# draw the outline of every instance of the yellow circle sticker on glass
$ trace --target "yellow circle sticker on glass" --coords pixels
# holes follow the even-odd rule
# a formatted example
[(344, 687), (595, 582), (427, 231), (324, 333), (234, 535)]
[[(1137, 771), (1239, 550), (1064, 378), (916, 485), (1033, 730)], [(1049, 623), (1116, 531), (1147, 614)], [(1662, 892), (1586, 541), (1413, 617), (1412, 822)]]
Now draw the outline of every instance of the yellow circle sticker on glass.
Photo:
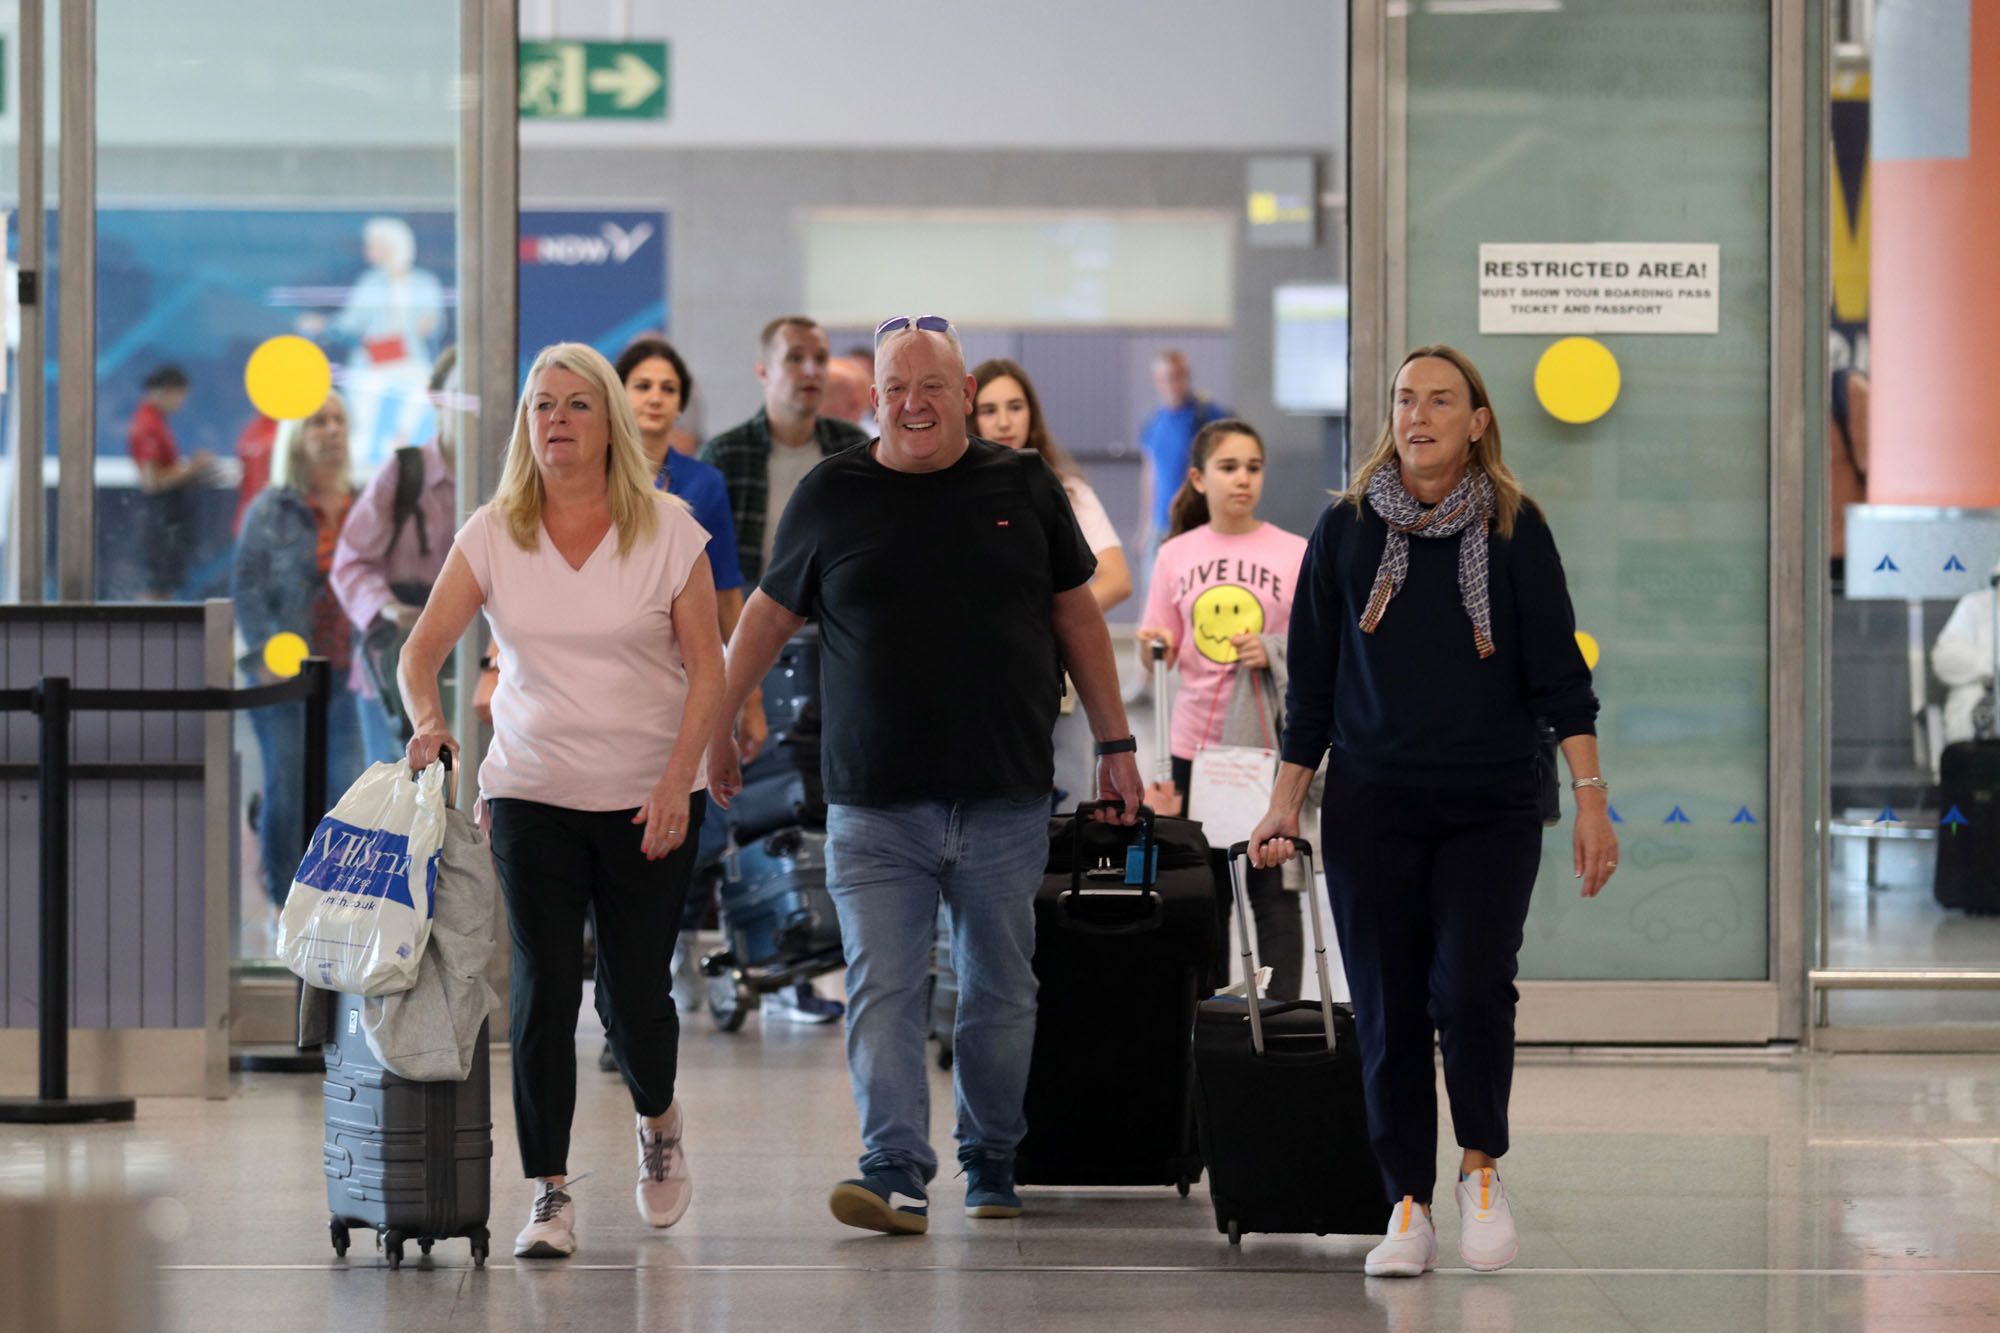
[(1576, 631), (1575, 637), (1587, 667), (1594, 672), (1601, 658), (1601, 649), (1599, 643), (1593, 635), (1584, 631)]
[(294, 632), (285, 631), (272, 636), (264, 646), (262, 655), (265, 666), (278, 678), (291, 678), (298, 674), (304, 661), (311, 653), (305, 638)]
[(1197, 649), (1204, 657), (1221, 664), (1235, 663), (1239, 656), (1238, 649), (1230, 640), (1245, 633), (1262, 633), (1265, 622), (1264, 608), (1255, 595), (1239, 585), (1223, 584), (1208, 588), (1196, 599), (1191, 612), (1194, 642)]
[(255, 349), (245, 366), (244, 381), (248, 395), (258, 411), (275, 420), (298, 420), (311, 416), (324, 404), (332, 387), (332, 370), (325, 354), (313, 341), (294, 335), (280, 335), (266, 340)]
[(1536, 396), (1545, 409), (1558, 420), (1572, 424), (1590, 423), (1604, 416), (1616, 402), (1621, 388), (1621, 370), (1613, 353), (1601, 343), (1588, 337), (1569, 337), (1552, 344), (1540, 357), (1533, 376)]

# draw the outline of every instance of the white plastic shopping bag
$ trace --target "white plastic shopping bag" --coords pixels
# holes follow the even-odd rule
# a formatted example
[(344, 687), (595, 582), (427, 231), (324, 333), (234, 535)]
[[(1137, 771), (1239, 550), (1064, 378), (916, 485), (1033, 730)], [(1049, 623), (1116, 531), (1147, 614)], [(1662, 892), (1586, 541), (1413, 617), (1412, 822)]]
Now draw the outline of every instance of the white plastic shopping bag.
[(372, 764), (314, 830), (280, 916), (276, 955), (293, 972), (314, 987), (371, 997), (406, 990), (415, 984), (431, 927), (434, 896), (444, 832), (444, 766), (435, 763), (413, 780), (406, 762)]
[[(1280, 760), (1264, 705), (1263, 684), (1266, 673), (1260, 670), (1249, 679), (1262, 745), (1198, 744), (1192, 763), (1187, 805), (1190, 816), (1200, 821), (1211, 848), (1224, 849), (1248, 840), (1268, 809)], [(1209, 718), (1204, 723), (1202, 735), (1208, 735), (1215, 715), (1212, 700)]]

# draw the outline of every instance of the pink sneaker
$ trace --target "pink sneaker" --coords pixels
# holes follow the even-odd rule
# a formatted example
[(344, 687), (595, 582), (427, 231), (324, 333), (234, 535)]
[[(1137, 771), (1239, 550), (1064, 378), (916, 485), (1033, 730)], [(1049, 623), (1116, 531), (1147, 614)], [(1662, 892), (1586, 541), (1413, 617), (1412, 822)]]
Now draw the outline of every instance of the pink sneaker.
[(692, 1199), (692, 1179), (683, 1146), (684, 1118), (677, 1100), (669, 1109), (666, 1128), (659, 1130), (650, 1129), (642, 1116), (637, 1121), (639, 1176), (635, 1191), (637, 1209), (643, 1221), (656, 1228), (670, 1228), (684, 1216)]

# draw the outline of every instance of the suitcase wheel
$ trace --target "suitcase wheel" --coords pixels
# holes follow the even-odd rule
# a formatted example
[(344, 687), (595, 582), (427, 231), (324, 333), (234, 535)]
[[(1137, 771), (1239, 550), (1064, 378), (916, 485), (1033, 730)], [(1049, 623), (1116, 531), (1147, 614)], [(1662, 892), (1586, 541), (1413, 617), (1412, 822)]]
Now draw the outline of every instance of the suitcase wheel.
[(1232, 1219), (1228, 1225), (1228, 1241), (1233, 1246), (1241, 1246), (1241, 1232), (1239, 1223)]
[(350, 1245), (350, 1234), (347, 1226), (336, 1217), (329, 1222), (329, 1233), (336, 1257), (345, 1258)]
[(401, 1232), (391, 1230), (384, 1235), (383, 1242), (389, 1268), (393, 1271), (401, 1267), (404, 1256), (404, 1238)]
[(484, 1269), (489, 1253), (489, 1233), (483, 1228), (476, 1228), (469, 1235), (471, 1246), (471, 1255), (476, 1269)]
[(1181, 1198), (1188, 1198), (1191, 1192), (1191, 1182), (1184, 1174), (1175, 1182), (1178, 1193)]
[(431, 1254), (434, 1242), (431, 1238), (423, 1238), (418, 1241), (419, 1250), (422, 1255), (427, 1256)]
[(756, 994), (730, 974), (718, 977), (711, 977), (708, 983), (708, 999), (711, 1018), (718, 1029), (724, 1032), (735, 1032), (742, 1028), (750, 1011), (756, 1004)]

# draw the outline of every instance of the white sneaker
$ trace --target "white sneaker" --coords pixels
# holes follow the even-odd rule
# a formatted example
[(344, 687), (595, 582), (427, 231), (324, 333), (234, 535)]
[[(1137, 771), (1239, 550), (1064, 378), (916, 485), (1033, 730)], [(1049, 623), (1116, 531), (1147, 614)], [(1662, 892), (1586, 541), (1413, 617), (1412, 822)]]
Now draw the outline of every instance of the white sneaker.
[(567, 1258), (575, 1252), (576, 1207), (565, 1186), (558, 1186), (546, 1181), (538, 1181), (529, 1224), (517, 1235), (514, 1252), (517, 1258)]
[(824, 1025), (837, 1022), (845, 1013), (845, 1006), (840, 1002), (819, 995), (808, 982), (771, 992), (760, 1003), (767, 1019), (809, 1025)]
[(643, 1221), (655, 1228), (671, 1227), (684, 1216), (691, 1202), (692, 1180), (683, 1146), (684, 1118), (677, 1100), (669, 1109), (667, 1128), (655, 1131), (647, 1126), (643, 1116), (637, 1122), (639, 1176), (635, 1191), (638, 1211)]
[(1371, 1250), (1366, 1257), (1364, 1271), (1367, 1276), (1388, 1277), (1416, 1277), (1435, 1268), (1438, 1252), (1434, 1223), (1428, 1213), (1409, 1196), (1405, 1196), (1397, 1205), (1389, 1221), (1384, 1240)]
[(1461, 1220), (1459, 1251), (1464, 1262), (1475, 1271), (1490, 1272), (1503, 1269), (1518, 1256), (1518, 1236), (1506, 1191), (1493, 1168), (1481, 1168), (1457, 1183), (1456, 1194)]

